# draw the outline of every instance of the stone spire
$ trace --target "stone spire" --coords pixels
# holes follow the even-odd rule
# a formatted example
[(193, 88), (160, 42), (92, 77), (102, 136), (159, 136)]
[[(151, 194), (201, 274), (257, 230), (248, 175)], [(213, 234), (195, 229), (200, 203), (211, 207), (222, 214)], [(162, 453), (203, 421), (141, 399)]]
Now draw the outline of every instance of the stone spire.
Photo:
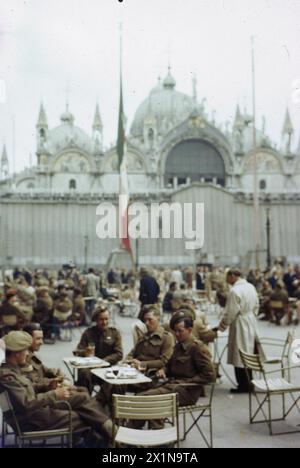
[(192, 79), (193, 95), (193, 99), (196, 104), (197, 102), (197, 78), (196, 73), (193, 73)]
[(3, 145), (2, 156), (1, 155), (0, 168), (0, 178), (3, 179), (7, 178), (8, 174), (9, 165), (8, 160), (6, 145)]
[(285, 119), (282, 131), (282, 136), (283, 140), (284, 150), (287, 156), (291, 155), (291, 151), (292, 137), (294, 133), (294, 130), (289, 111), (287, 108)]
[(48, 129), (48, 126), (46, 113), (42, 102), (40, 105), (40, 107), (39, 114), (37, 123), (36, 127), (39, 129), (40, 128)]
[(103, 126), (101, 117), (99, 109), (99, 104), (97, 103), (94, 116), (93, 127), (92, 126), (93, 132), (93, 149), (94, 157), (95, 155), (97, 162), (96, 160), (98, 170), (100, 166), (100, 162), (99, 158), (103, 155)]
[(244, 120), (241, 113), (239, 104), (238, 106), (237, 104), (235, 119), (234, 122), (234, 129), (239, 130), (241, 130), (244, 126)]
[(102, 132), (103, 128), (103, 125), (99, 109), (99, 104), (97, 103), (94, 116), (93, 127), (93, 131), (98, 131)]
[(282, 131), (282, 135), (287, 135), (291, 136), (294, 132), (294, 128), (292, 123), (289, 111), (289, 109), (287, 109), (286, 112), (285, 119)]

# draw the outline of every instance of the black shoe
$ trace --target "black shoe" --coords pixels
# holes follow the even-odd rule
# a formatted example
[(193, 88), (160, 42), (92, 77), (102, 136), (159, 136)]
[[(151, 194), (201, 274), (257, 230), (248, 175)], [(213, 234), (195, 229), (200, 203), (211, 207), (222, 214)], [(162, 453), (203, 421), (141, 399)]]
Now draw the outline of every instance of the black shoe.
[(249, 393), (249, 389), (237, 388), (232, 388), (230, 391), (231, 394), (247, 394)]

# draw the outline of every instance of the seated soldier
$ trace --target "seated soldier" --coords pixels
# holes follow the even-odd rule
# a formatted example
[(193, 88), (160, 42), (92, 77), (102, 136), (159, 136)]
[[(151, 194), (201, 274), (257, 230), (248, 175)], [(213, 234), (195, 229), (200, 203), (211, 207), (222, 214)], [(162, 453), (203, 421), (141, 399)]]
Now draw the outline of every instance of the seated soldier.
[(172, 301), (174, 293), (177, 289), (177, 283), (175, 282), (171, 282), (169, 287), (169, 291), (165, 294), (163, 301), (163, 312), (166, 314), (171, 314), (173, 311), (172, 305)]
[[(160, 326), (160, 309), (155, 305), (150, 305), (142, 307), (140, 314), (140, 318), (146, 326), (147, 332), (141, 336), (133, 349), (126, 358), (126, 362), (134, 368), (141, 370), (147, 374), (150, 371), (156, 371), (167, 364), (172, 354), (174, 346), (174, 339), (171, 333), (167, 332), (164, 328)], [(110, 405), (112, 393), (120, 394), (124, 394), (126, 390), (126, 385), (119, 386), (103, 383), (101, 386), (101, 392), (99, 397), (103, 403)], [(139, 391), (153, 387), (152, 383), (147, 383), (136, 386), (130, 385), (130, 391)]]
[[(44, 366), (42, 362), (35, 353), (38, 352), (43, 344), (43, 330), (39, 324), (32, 323), (25, 327), (24, 331), (32, 337), (32, 344), (28, 350), (28, 354), (26, 364), (22, 369), (22, 373), (32, 382), (36, 393), (43, 393), (54, 389), (60, 386), (67, 386), (72, 393), (78, 391), (80, 387), (74, 387), (69, 380), (66, 379), (64, 373), (59, 369), (51, 369)], [(87, 391), (84, 387), (80, 391)]]
[(194, 310), (189, 306), (185, 304), (182, 308), (173, 314), (169, 324), (164, 324), (164, 329), (173, 331), (173, 324), (178, 318), (183, 317), (190, 317), (193, 321), (193, 334), (196, 339), (202, 342), (207, 345), (213, 342), (217, 337), (217, 332), (211, 329), (205, 324), (201, 318), (196, 318)]
[[(50, 293), (48, 286), (42, 286), (37, 288), (36, 294), (37, 296), (36, 304), (34, 308), (34, 314), (32, 320), (35, 323), (39, 323), (43, 330), (45, 338), (51, 339), (52, 331), (54, 332), (51, 324), (52, 320), (53, 304), (53, 300)], [(53, 337), (55, 336), (53, 332)]]
[[(61, 402), (66, 401), (70, 403), (72, 408), (72, 426), (74, 432), (79, 432), (87, 428), (92, 428), (100, 438), (101, 434), (111, 438), (112, 434), (112, 422), (103, 409), (99, 402), (91, 398), (85, 393), (80, 394), (77, 399), (72, 401), (70, 390), (65, 387), (58, 387), (54, 390), (46, 393), (36, 393), (30, 380), (22, 374), (21, 368), (26, 365), (28, 353), (28, 349), (32, 344), (32, 338), (28, 333), (17, 331), (13, 331), (4, 337), (4, 341), (6, 346), (6, 362), (0, 368), (0, 391), (7, 391), (19, 424), (23, 431), (40, 430), (51, 430), (60, 429), (68, 426), (69, 420), (69, 412)], [(14, 419), (6, 421), (14, 428)]]
[[(91, 355), (91, 345), (95, 349), (94, 353), (96, 357), (103, 359), (112, 365), (117, 364), (123, 357), (122, 339), (119, 331), (115, 328), (109, 326), (109, 311), (104, 307), (100, 306), (95, 309), (92, 319), (97, 324), (89, 328), (82, 335), (81, 340), (74, 354), (84, 357), (87, 357)], [(89, 369), (81, 369), (78, 374), (78, 380), (76, 385), (87, 388), (91, 395), (94, 385), (98, 382), (98, 378), (94, 377)]]
[(24, 315), (18, 306), (17, 291), (10, 289), (6, 292), (5, 298), (0, 307), (0, 322), (1, 336), (13, 330), (21, 330), (26, 323), (26, 319)]
[(137, 369), (143, 364), (147, 370), (154, 369), (158, 369), (166, 365), (172, 355), (174, 343), (172, 335), (161, 326), (160, 325), (160, 310), (156, 305), (142, 307), (139, 319), (144, 323), (147, 329), (147, 332), (141, 336), (133, 349), (127, 357), (127, 361), (130, 362), (131, 366)]
[(73, 308), (72, 313), (71, 320), (76, 326), (80, 326), (84, 324), (85, 322), (85, 302), (83, 296), (82, 290), (80, 288), (76, 287), (74, 288), (73, 299)]
[[(216, 379), (215, 370), (209, 350), (202, 342), (195, 339), (193, 335), (193, 320), (188, 317), (180, 317), (172, 323), (172, 328), (176, 336), (177, 342), (172, 356), (168, 364), (157, 372), (156, 377), (166, 381), (160, 386), (141, 393), (139, 395), (159, 395), (171, 393), (178, 393), (180, 406), (196, 405), (198, 398), (203, 395), (203, 387), (205, 384), (214, 383)], [(155, 421), (152, 425), (153, 428), (161, 428), (164, 421)], [(139, 421), (134, 427), (139, 427), (144, 426)]]

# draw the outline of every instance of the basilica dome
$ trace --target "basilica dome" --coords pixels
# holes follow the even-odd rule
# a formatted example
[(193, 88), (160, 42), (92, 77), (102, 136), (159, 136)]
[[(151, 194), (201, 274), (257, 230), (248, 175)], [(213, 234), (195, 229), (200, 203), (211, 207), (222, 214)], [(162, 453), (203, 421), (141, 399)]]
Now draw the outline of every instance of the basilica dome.
[(134, 138), (138, 138), (142, 137), (145, 123), (152, 121), (156, 126), (158, 133), (163, 135), (189, 117), (195, 106), (195, 102), (193, 98), (175, 90), (176, 82), (171, 73), (170, 67), (168, 73), (162, 83), (159, 81), (157, 85), (151, 91), (149, 95), (140, 105), (137, 110), (132, 124), (130, 133)]
[(92, 142), (90, 137), (80, 128), (74, 125), (74, 116), (67, 109), (61, 116), (61, 125), (53, 129), (49, 132), (48, 143), (48, 147), (51, 154), (55, 154), (62, 150), (66, 148), (77, 148), (86, 152), (92, 152)]

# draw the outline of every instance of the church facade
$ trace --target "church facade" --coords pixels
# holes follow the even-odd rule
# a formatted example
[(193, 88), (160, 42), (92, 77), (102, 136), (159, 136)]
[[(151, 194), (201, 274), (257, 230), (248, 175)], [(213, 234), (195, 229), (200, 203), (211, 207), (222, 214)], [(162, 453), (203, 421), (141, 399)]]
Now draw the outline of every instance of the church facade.
[[(184, 240), (148, 239), (134, 242), (133, 249), (139, 251), (139, 264), (165, 265), (192, 264), (197, 261), (205, 261), (210, 263), (250, 265), (254, 247), (253, 234), (253, 203), (254, 167), (256, 158), (260, 204), (259, 217), (261, 245), (259, 253), (263, 267), (266, 255), (266, 213), (270, 211), (271, 225), (271, 248), (273, 256), (285, 256), (291, 261), (300, 261), (300, 243), (298, 232), (300, 213), (300, 146), (294, 144), (294, 130), (288, 110), (284, 119), (280, 147), (276, 146), (267, 135), (264, 121), (261, 129), (256, 131), (257, 147), (253, 149), (253, 117), (237, 107), (233, 127), (219, 128), (213, 116), (208, 116), (205, 101), (198, 102), (195, 82), (192, 97), (177, 91), (175, 81), (169, 69), (165, 79), (158, 82), (138, 108), (127, 137), (127, 155), (129, 188), (132, 200), (149, 204), (153, 202), (205, 202), (205, 240), (203, 248), (196, 252), (186, 252)], [(98, 239), (96, 235), (97, 207), (103, 200), (118, 204), (119, 171), (116, 148), (104, 149), (102, 119), (97, 105), (90, 135), (75, 125), (75, 119), (68, 107), (61, 117), (60, 125), (49, 129), (45, 107), (41, 105), (36, 129), (37, 139), (37, 165), (12, 177), (9, 174), (7, 151), (3, 149), (0, 168), (0, 261), (2, 265), (29, 265), (58, 266), (71, 260), (78, 264), (105, 265), (110, 252), (118, 246), (118, 239)]]

